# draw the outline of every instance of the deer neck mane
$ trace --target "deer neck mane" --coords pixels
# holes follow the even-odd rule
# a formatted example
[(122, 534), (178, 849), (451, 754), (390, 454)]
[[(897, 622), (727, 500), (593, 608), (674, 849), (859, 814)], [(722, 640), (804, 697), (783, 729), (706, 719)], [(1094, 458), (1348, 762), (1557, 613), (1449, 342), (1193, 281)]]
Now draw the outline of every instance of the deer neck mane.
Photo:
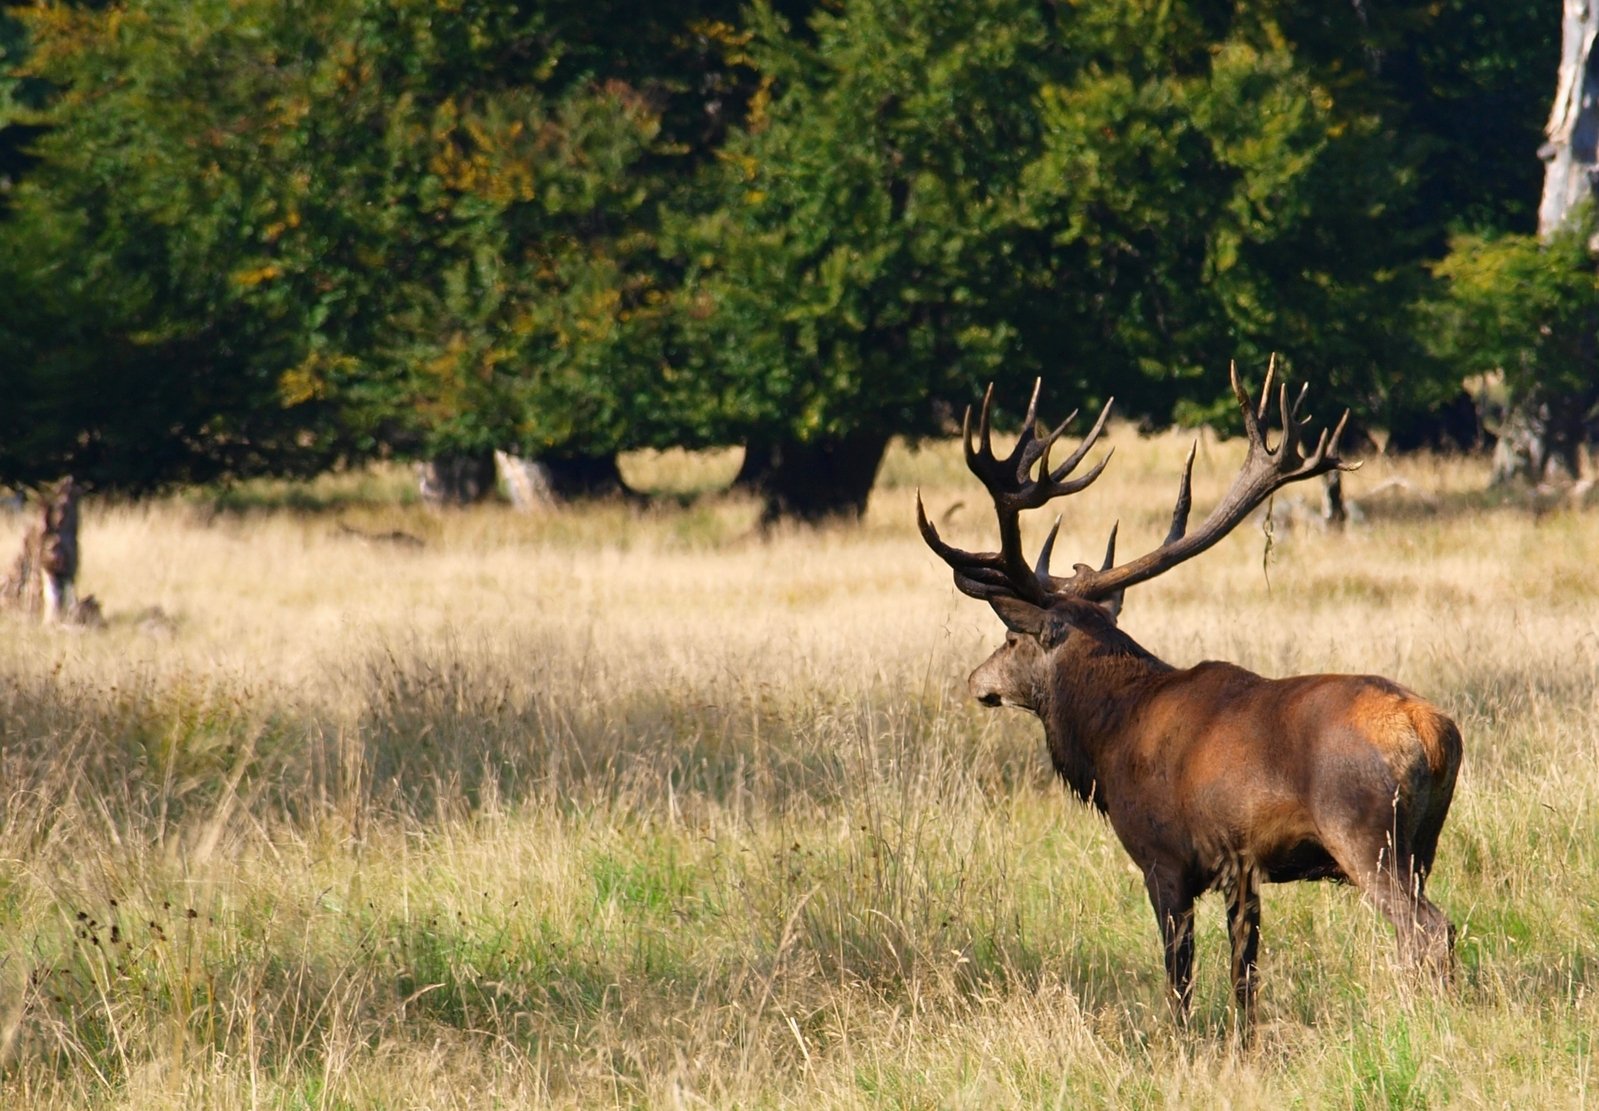
[(1107, 806), (1105, 786), (1099, 774), (1110, 751), (1116, 746), (1131, 716), (1143, 701), (1150, 681), (1174, 669), (1120, 630), (1104, 612), (1092, 607), (1096, 612), (1073, 622), (1073, 630), (1064, 643), (1050, 655), (1039, 713), (1054, 768), (1075, 795), (1104, 812)]

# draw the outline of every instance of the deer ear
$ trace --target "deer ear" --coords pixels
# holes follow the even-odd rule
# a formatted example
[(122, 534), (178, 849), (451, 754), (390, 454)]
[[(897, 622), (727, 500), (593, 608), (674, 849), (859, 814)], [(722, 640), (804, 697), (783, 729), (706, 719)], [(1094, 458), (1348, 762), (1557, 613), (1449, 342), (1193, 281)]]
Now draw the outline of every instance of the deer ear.
[(1029, 635), (1039, 636), (1045, 622), (1046, 611), (1035, 605), (1018, 598), (999, 595), (989, 599), (990, 605), (1006, 626), (1013, 632)]
[(1042, 626), (1037, 635), (1040, 643), (1045, 651), (1050, 651), (1065, 641), (1072, 628), (1065, 614), (1057, 610), (1045, 611)]
[(1113, 622), (1118, 622), (1125, 597), (1125, 587), (1108, 596), (1101, 604), (1108, 612)]
[(1072, 627), (1067, 616), (1058, 609), (1045, 609), (1017, 598), (1001, 596), (989, 599), (991, 605), (1010, 631), (1035, 637), (1046, 651), (1052, 650), (1067, 639)]

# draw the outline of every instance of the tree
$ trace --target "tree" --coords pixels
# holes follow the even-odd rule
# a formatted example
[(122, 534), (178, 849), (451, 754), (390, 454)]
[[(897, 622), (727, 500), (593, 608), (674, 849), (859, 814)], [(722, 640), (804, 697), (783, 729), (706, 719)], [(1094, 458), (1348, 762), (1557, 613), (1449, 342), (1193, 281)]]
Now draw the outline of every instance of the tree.
[(1599, 28), (1599, 16), (1590, 5), (1569, 0), (1565, 5), (1556, 93), (1546, 129), (1547, 141), (1538, 152), (1546, 166), (1536, 234), (1461, 233), (1453, 238), (1449, 254), (1435, 268), (1446, 287), (1432, 309), (1435, 326), (1429, 330), (1436, 351), (1468, 373), (1501, 374), (1508, 401), (1495, 468), (1495, 481), (1521, 475), (1537, 481), (1559, 474), (1572, 478), (1581, 472), (1581, 453), (1599, 396), (1599, 289), (1595, 257), (1594, 174), (1599, 168), (1599, 114), (1592, 45)]
[(760, 75), (762, 93), (745, 129), (729, 137), (712, 206), (695, 227), (696, 284), (710, 373), (747, 416), (772, 515), (858, 511), (886, 436), (938, 431), (941, 417), (992, 378), (1068, 377), (1070, 392), (1089, 401), (1115, 393), (1122, 412), (1153, 422), (1214, 418), (1226, 410), (1213, 370), (1233, 358), (1260, 365), (1281, 350), (1329, 384), (1333, 400), (1370, 412), (1450, 391), (1415, 335), (1415, 305), (1428, 277), (1422, 263), (1449, 214), (1425, 211), (1418, 195), (1431, 150), (1405, 131), (1407, 84), (1386, 76), (1373, 51), (1407, 49), (1430, 30), (1428, 5), (1405, 5), (1409, 21), (1369, 30), (1358, 19), (1304, 20), (1295, 6), (1109, 3), (1095, 5), (932, 8), (886, 0), (852, 0), (815, 15), (801, 31), (757, 6), (748, 33), (728, 45)]
[(1501, 429), (1503, 449), (1496, 457), (1496, 481), (1522, 475), (1536, 481), (1558, 474), (1573, 478), (1581, 473), (1581, 449), (1588, 439), (1586, 424), (1599, 397), (1596, 328), (1599, 321), (1599, 274), (1590, 243), (1596, 229), (1590, 200), (1545, 239), (1524, 235), (1460, 235), (1436, 269), (1449, 291), (1434, 310), (1436, 344), (1443, 356), (1476, 373), (1500, 373), (1511, 405)]
[(307, 473), (323, 468), (345, 448), (330, 405), (282, 396), (279, 378), (317, 346), (317, 305), (288, 298), (274, 244), (298, 217), (283, 201), (302, 179), (274, 157), (298, 118), (291, 83), (323, 57), (338, 5), (295, 14), (273, 4), (181, 4), (162, 0), (111, 13), (53, 4), (21, 10), (33, 48), (22, 73), (55, 89), (35, 151), (39, 162), (19, 183), (5, 234), (19, 343), (7, 385), (14, 428), (1, 449), (7, 475), (38, 478), (69, 469), (94, 484), (132, 488), (258, 472)]
[[(1217, 2), (941, 5), (885, 0), (660, 6), (629, 0), (521, 4), (359, 0), (134, 0), (114, 10), (46, 2), (19, 12), (33, 50), (19, 75), (53, 94), (0, 228), (0, 337), (9, 353), (0, 422), (0, 476), (47, 477), (65, 470), (126, 488), (264, 472), (301, 473), (375, 455), (487, 460), (494, 448), (614, 482), (614, 453), (632, 447), (745, 441), (771, 517), (859, 512), (889, 436), (937, 434), (984, 384), (1059, 375), (1087, 403), (1115, 392), (1123, 412), (1152, 423), (1217, 416), (1216, 367), (1282, 351), (1371, 419), (1448, 400), (1463, 374), (1416, 341), (1429, 261), (1467, 220), (1495, 233), (1530, 212), (1504, 153), (1522, 133), (1531, 1), (1415, 0), (1327, 7)], [(1494, 144), (1475, 140), (1466, 117), (1502, 125)]]
[(924, 434), (943, 429), (933, 399), (968, 396), (977, 383), (1007, 371), (1018, 348), (1003, 306), (1016, 281), (1007, 252), (1022, 167), (1037, 148), (1036, 63), (1045, 42), (1036, 6), (1019, 2), (994, 5), (928, 5), (902, 0), (858, 0), (819, 12), (799, 31), (767, 4), (753, 8), (749, 30), (725, 43), (759, 77), (747, 124), (730, 136), (707, 194), (715, 201), (684, 233), (684, 252), (695, 266), (685, 312), (702, 364), (696, 369), (742, 426), (742, 435), (764, 456), (767, 515), (814, 519), (861, 510), (890, 434)]
[(7, 473), (68, 465), (95, 481), (135, 488), (238, 474), (300, 472), (378, 453), (487, 455), (495, 447), (579, 462), (643, 443), (693, 441), (708, 419), (670, 363), (672, 270), (655, 249), (654, 210), (721, 127), (694, 106), (724, 91), (707, 67), (717, 58), (687, 26), (728, 6), (714, 1), (679, 9), (666, 21), (639, 3), (511, 5), (338, 0), (309, 8), (276, 0), (146, 0), (110, 14), (48, 4), (22, 12), (35, 46), (26, 72), (60, 90), (47, 113), (39, 166), (18, 191), (18, 215), (7, 227), (18, 292), (38, 301), (12, 386), (21, 438), (5, 444)]
[(1548, 140), (1538, 153), (1546, 165), (1542, 199), (1538, 211), (1538, 232), (1541, 237), (1550, 238), (1567, 225), (1569, 216), (1584, 202), (1595, 198), (1594, 174), (1599, 165), (1599, 74), (1594, 71), (1593, 44), (1599, 33), (1599, 10), (1580, 0), (1565, 0), (1563, 7), (1561, 54), (1557, 75), (1557, 86), (1546, 130)]

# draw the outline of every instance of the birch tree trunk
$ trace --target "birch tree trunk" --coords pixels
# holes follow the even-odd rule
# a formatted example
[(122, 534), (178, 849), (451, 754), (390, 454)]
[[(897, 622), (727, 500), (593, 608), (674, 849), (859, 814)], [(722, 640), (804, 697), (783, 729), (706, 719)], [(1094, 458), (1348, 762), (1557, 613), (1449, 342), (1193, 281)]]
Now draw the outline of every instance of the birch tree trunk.
[[(1539, 209), (1539, 238), (1546, 240), (1565, 225), (1578, 205), (1595, 197), (1599, 179), (1599, 75), (1593, 50), (1599, 35), (1599, 0), (1563, 0), (1562, 43), (1556, 90), (1546, 130), (1547, 141), (1538, 152), (1545, 165), (1545, 181)], [(1515, 399), (1494, 454), (1494, 483), (1524, 475), (1533, 482), (1567, 482), (1581, 477), (1586, 414), (1594, 391), (1571, 392), (1539, 386), (1526, 396)]]
[(1562, 49), (1555, 97), (1546, 130), (1547, 141), (1539, 153), (1547, 167), (1539, 215), (1539, 236), (1546, 239), (1565, 222), (1568, 214), (1578, 202), (1594, 195), (1596, 166), (1599, 162), (1599, 77), (1593, 66), (1593, 48), (1599, 33), (1599, 5), (1592, 0), (1563, 0)]
[(547, 511), (569, 501), (614, 497), (639, 500), (644, 498), (628, 487), (620, 471), (616, 455), (576, 456), (561, 458), (524, 458), (496, 449), (494, 461), (500, 484), (512, 506), (519, 511)]

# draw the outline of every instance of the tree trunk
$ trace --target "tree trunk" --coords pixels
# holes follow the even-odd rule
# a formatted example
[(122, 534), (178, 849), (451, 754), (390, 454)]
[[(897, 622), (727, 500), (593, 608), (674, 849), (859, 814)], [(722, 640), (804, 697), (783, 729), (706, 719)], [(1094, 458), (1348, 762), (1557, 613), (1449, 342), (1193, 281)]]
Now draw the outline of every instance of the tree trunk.
[(561, 500), (589, 499), (616, 496), (633, 497), (637, 494), (627, 486), (620, 472), (616, 455), (576, 455), (540, 460), (546, 468), (554, 491)]
[(1599, 7), (1590, 0), (1563, 0), (1562, 54), (1559, 66), (1556, 92), (1546, 132), (1548, 142), (1538, 151), (1547, 168), (1539, 215), (1539, 237), (1547, 238), (1563, 225), (1572, 209), (1584, 199), (1594, 196), (1595, 183), (1594, 170), (1599, 161), (1599, 73), (1595, 73), (1593, 49), (1599, 30)]
[(417, 464), (418, 488), (422, 501), (431, 508), (458, 507), (477, 502), (493, 493), (495, 480), (494, 455), (486, 453), (481, 455), (444, 455)]
[(1323, 499), (1322, 518), (1327, 527), (1333, 530), (1342, 531), (1348, 522), (1348, 511), (1343, 494), (1341, 476), (1343, 472), (1335, 469), (1323, 475)]
[(1399, 413), (1392, 422), (1386, 449), (1390, 454), (1404, 454), (1425, 450), (1443, 454), (1478, 452), (1492, 446), (1494, 437), (1484, 426), (1475, 400), (1463, 389), (1446, 403), (1434, 410)]
[(494, 460), (501, 484), (514, 508), (526, 511), (550, 509), (569, 501), (613, 496), (636, 497), (636, 493), (626, 486), (614, 455), (527, 459), (501, 451), (495, 451)]
[[(1578, 204), (1595, 197), (1599, 178), (1599, 72), (1593, 50), (1599, 34), (1599, 5), (1590, 0), (1563, 0), (1562, 51), (1551, 114), (1546, 127), (1547, 141), (1538, 152), (1547, 168), (1539, 212), (1539, 237), (1547, 239), (1565, 225)], [(1586, 424), (1593, 397), (1540, 389), (1518, 400), (1506, 423), (1506, 433), (1495, 448), (1493, 480), (1496, 484), (1524, 474), (1535, 482), (1572, 480), (1581, 476), (1583, 448), (1588, 439)], [(1599, 243), (1589, 242), (1592, 251)]]
[(832, 439), (809, 443), (781, 440), (770, 443), (769, 467), (761, 491), (763, 498), (762, 524), (768, 525), (784, 519), (814, 524), (828, 519), (859, 518), (864, 511), (889, 439), (887, 432), (863, 431)]
[(767, 483), (774, 470), (778, 452), (774, 442), (766, 438), (752, 437), (744, 444), (744, 454), (740, 467), (731, 484), (732, 490), (750, 494), (763, 494)]
[(1559, 395), (1530, 398), (1512, 408), (1503, 422), (1493, 455), (1491, 484), (1496, 486), (1520, 481), (1561, 484), (1573, 481), (1582, 476), (1583, 447), (1590, 437), (1587, 419), (1589, 399), (1580, 395)]

